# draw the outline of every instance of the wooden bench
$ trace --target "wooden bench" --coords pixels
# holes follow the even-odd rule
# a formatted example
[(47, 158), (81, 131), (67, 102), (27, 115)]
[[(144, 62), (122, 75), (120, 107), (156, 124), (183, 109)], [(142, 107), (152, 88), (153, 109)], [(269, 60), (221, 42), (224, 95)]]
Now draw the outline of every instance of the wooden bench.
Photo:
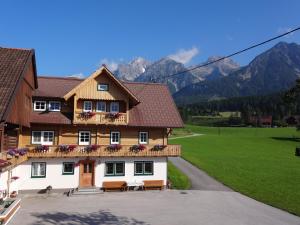
[(123, 191), (126, 190), (127, 186), (126, 182), (124, 181), (105, 181), (107, 182), (103, 182), (103, 191), (119, 190)]
[(144, 183), (144, 190), (150, 190), (157, 189), (162, 190), (164, 186), (164, 181), (162, 180), (145, 180), (143, 181)]

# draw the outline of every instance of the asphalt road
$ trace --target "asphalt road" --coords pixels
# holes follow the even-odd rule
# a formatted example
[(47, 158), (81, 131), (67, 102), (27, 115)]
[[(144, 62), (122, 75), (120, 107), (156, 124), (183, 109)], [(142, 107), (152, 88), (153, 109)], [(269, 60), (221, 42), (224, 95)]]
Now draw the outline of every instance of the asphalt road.
[(219, 182), (214, 179), (208, 175), (203, 171), (194, 166), (185, 160), (179, 157), (169, 157), (169, 161), (170, 161), (179, 169), (188, 176), (191, 182), (191, 190), (199, 190), (220, 191), (232, 191), (231, 189)]
[(164, 191), (149, 191), (111, 192), (97, 195), (69, 197), (62, 196), (48, 197), (40, 197), (36, 196), (26, 197), (22, 199), (21, 207), (12, 220), (9, 225), (107, 225), (209, 225), (300, 225), (300, 218), (288, 213), (256, 201), (236, 192), (224, 191), (214, 191), (192, 190), (185, 191), (169, 190)]

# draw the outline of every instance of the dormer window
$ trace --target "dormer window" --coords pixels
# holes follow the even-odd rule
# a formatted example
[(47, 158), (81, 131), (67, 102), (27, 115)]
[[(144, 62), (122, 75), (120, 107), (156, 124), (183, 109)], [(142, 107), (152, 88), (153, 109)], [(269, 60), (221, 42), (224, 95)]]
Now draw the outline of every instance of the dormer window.
[(98, 84), (97, 86), (97, 90), (100, 91), (108, 91), (108, 84)]
[(110, 107), (110, 112), (114, 113), (118, 113), (119, 111), (119, 102), (111, 102)]
[(46, 111), (47, 108), (46, 101), (34, 101), (34, 111)]
[(92, 112), (92, 102), (90, 101), (84, 101), (83, 108), (83, 112)]
[(49, 111), (60, 111), (61, 109), (61, 103), (58, 101), (50, 101), (49, 104)]

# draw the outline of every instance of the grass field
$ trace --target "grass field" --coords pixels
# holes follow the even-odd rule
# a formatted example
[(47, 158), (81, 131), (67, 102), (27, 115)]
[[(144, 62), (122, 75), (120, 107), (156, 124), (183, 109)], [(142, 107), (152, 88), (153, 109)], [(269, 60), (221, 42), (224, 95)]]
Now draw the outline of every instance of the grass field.
[(182, 157), (189, 161), (220, 181), (235, 190), (253, 198), (273, 206), (284, 209), (295, 214), (300, 215), (300, 157), (295, 157), (295, 147), (300, 144), (297, 138), (300, 134), (295, 128), (218, 128), (187, 125), (185, 129), (179, 129), (174, 131), (176, 137), (177, 136), (191, 132), (205, 134), (201, 136), (170, 140), (172, 144), (181, 144), (183, 148)]
[(188, 189), (190, 188), (191, 184), (187, 176), (178, 169), (170, 162), (168, 162), (168, 180), (170, 180), (172, 184), (172, 188), (175, 189), (179, 189), (183, 190)]

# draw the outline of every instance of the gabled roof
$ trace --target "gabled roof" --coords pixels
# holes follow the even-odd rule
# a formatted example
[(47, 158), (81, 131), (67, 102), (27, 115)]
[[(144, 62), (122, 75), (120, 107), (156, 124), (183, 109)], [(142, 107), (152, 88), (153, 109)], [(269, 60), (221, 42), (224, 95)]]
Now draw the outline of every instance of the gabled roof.
[[(147, 127), (166, 127), (168, 128), (183, 127), (183, 123), (179, 113), (167, 86), (163, 84), (151, 83), (121, 82), (125, 87), (139, 99), (140, 103), (132, 107), (129, 111), (129, 122), (128, 126)], [(71, 78), (51, 77), (38, 77), (39, 87), (34, 94), (35, 97), (62, 98), (66, 93), (70, 91), (76, 86), (84, 80)], [(33, 112), (31, 122), (34, 123), (45, 123), (68, 124), (72, 123), (63, 115), (57, 115), (61, 113), (60, 111), (55, 114), (43, 113), (37, 113)]]
[(90, 76), (83, 81), (74, 88), (64, 95), (64, 99), (67, 100), (71, 97), (76, 94), (76, 91), (82, 87), (92, 79), (94, 79), (99, 76), (105, 72), (123, 91), (125, 91), (133, 102), (134, 104), (138, 104), (139, 102), (138, 98), (121, 82), (117, 79), (115, 77), (107, 67), (103, 65), (101, 68), (96, 71)]
[(37, 80), (35, 64), (35, 55), (34, 50), (6, 48), (0, 48), (0, 122), (5, 120), (8, 114), (19, 86), (21, 83), (28, 67), (29, 63), (33, 63), (34, 72), (35, 80), (35, 88), (37, 88)]

